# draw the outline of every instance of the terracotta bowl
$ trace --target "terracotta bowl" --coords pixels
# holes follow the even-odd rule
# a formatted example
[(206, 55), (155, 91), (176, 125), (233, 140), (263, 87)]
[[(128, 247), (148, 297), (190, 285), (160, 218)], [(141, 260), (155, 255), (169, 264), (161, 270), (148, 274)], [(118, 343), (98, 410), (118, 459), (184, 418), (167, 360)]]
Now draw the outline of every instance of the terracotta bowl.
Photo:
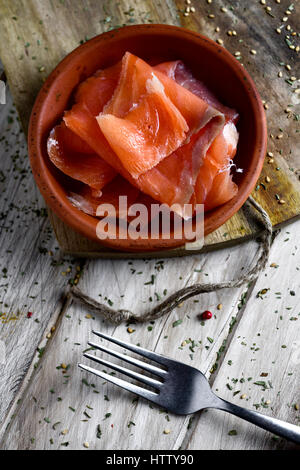
[[(166, 61), (181, 59), (189, 66), (195, 76), (204, 81), (220, 100), (224, 104), (236, 109), (240, 115), (238, 126), (240, 137), (235, 163), (245, 171), (235, 175), (234, 179), (238, 186), (238, 193), (231, 201), (205, 214), (205, 234), (212, 232), (238, 211), (248, 197), (255, 185), (261, 171), (266, 150), (266, 138), (267, 134), (265, 115), (260, 97), (252, 80), (246, 71), (228, 51), (211, 40), (189, 30), (173, 26), (155, 25), (147, 25), (131, 26), (102, 34), (80, 46), (65, 58), (53, 71), (42, 88), (36, 100), (31, 116), (28, 141), (31, 165), (35, 179), (49, 207), (68, 225), (93, 241), (99, 242), (96, 233), (97, 219), (82, 212), (74, 207), (67, 198), (67, 191), (61, 174), (52, 164), (47, 156), (46, 142), (50, 131), (70, 106), (73, 92), (78, 84), (101, 68), (109, 67), (120, 60), (125, 52), (129, 51), (147, 61), (155, 59)], [(172, 239), (146, 240), (102, 240), (101, 243), (120, 251), (150, 251), (175, 247), (183, 245), (186, 239)]]

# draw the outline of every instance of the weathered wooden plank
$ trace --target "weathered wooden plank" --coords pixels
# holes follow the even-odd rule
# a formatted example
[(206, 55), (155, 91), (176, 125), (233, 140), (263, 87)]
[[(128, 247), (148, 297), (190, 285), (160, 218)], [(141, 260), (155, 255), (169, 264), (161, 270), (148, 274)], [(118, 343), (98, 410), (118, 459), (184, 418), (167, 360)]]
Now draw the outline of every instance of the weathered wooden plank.
[[(299, 389), (300, 385), (299, 371), (300, 355), (300, 307), (298, 294), (300, 286), (300, 270), (299, 235), (300, 222), (298, 221), (282, 231), (277, 237), (271, 250), (270, 265), (260, 276), (249, 299), (242, 317), (215, 381), (213, 387), (222, 398), (237, 404), (292, 423), (300, 425), (299, 403), (300, 399)], [(218, 411), (210, 410), (201, 414), (193, 431), (187, 439), (185, 444), (188, 449), (261, 449), (291, 449), (295, 447), (282, 439), (274, 439), (271, 434), (228, 414)], [(229, 435), (232, 430), (236, 431), (237, 435)]]
[[(273, 78), (281, 68), (279, 61), (295, 63), (294, 52), (278, 41), (284, 40), (274, 31), (275, 20), (268, 14), (260, 14), (257, 21), (257, 12), (264, 7), (254, 4), (247, 10), (237, 2), (225, 13), (220, 11), (221, 3), (217, 1), (210, 5), (204, 2), (195, 4), (196, 13), (188, 16), (179, 15), (179, 11), (183, 11), (186, 6), (184, 2), (176, 2), (178, 10), (170, 0), (162, 3), (158, 0), (140, 1), (103, 2), (102, 9), (96, 0), (87, 1), (84, 7), (69, 0), (59, 1), (16, 0), (12, 2), (1, 2), (1, 34), (3, 38), (0, 53), (3, 59), (19, 111), (25, 128), (27, 127), (30, 110), (37, 92), (46, 76), (58, 62), (64, 56), (82, 41), (111, 28), (126, 24), (153, 22), (163, 22), (171, 24), (181, 24), (209, 36), (214, 39), (223, 38), (226, 46), (233, 52), (238, 48), (241, 52), (243, 61), (258, 84), (263, 97), (268, 101), (269, 108), (268, 115), (270, 119), (273, 136), (277, 136), (280, 128), (284, 128), (283, 139), (272, 138), (269, 147), (276, 156), (276, 163), (266, 165), (260, 180), (260, 190), (254, 194), (271, 215), (273, 224), (277, 225), (299, 215), (300, 202), (298, 178), (295, 174), (297, 169), (296, 154), (297, 135), (295, 131), (296, 106), (290, 113), (283, 113), (286, 103), (297, 104), (297, 94), (291, 92), (297, 85), (291, 87), (282, 81), (292, 73), (283, 68), (283, 77), (274, 81), (273, 91), (269, 90), (269, 83), (264, 74), (266, 69)], [(54, 214), (52, 218), (55, 231), (61, 247), (66, 253), (76, 253), (81, 256), (118, 257), (118, 254), (88, 241), (64, 225)], [(229, 245), (257, 233), (257, 227), (245, 223), (241, 210), (237, 215), (205, 240), (206, 250), (218, 247), (220, 243)], [(277, 49), (262, 38), (262, 32), (268, 31), (269, 37), (277, 39)], [(159, 255), (161, 256), (173, 256), (185, 254), (184, 248)], [(226, 31), (234, 25), (238, 33), (238, 36), (226, 37)], [(259, 52), (256, 56), (249, 56), (250, 47), (256, 47)], [(286, 205), (279, 205), (275, 195), (286, 200)], [(213, 10), (215, 15), (215, 19), (209, 19), (207, 15)], [(24, 83), (31, 83), (30, 89), (24, 89)], [(218, 23), (221, 31), (216, 33), (215, 28)], [(268, 176), (271, 181), (267, 185), (264, 179)], [(289, 162), (285, 161), (281, 155), (289, 157)], [(245, 39), (240, 43), (240, 36)], [(267, 189), (263, 190), (263, 183)]]
[(0, 5), (1, 42), (0, 47), (0, 54), (21, 120), (25, 130), (27, 129), (31, 111), (35, 98), (45, 79), (56, 65), (70, 52), (84, 41), (113, 28), (128, 24), (155, 22), (161, 21), (176, 23), (176, 10), (172, 9), (173, 3), (169, 0), (162, 3), (154, 1), (127, 1), (115, 2), (91, 0), (80, 2), (52, 0), (15, 0), (13, 1), (2, 1)]
[[(15, 109), (9, 92), (6, 92), (7, 105), (0, 105), (0, 188), (1, 192), (0, 205), (0, 242), (1, 250), (0, 273), (0, 380), (0, 422), (2, 422), (22, 382), (25, 373), (32, 361), (36, 348), (43, 337), (53, 314), (53, 320), (62, 307), (62, 294), (67, 285), (67, 279), (74, 274), (75, 269), (70, 258), (61, 256), (51, 230), (44, 203), (34, 183), (27, 156), (26, 141), (17, 121)], [(65, 277), (60, 273), (67, 270), (70, 265), (70, 273)], [(28, 312), (32, 312), (32, 318), (27, 318)]]
[[(299, 126), (299, 114), (300, 108), (299, 95), (296, 91), (299, 87), (299, 52), (289, 48), (287, 36), (297, 29), (297, 21), (299, 14), (296, 3), (290, 10), (289, 16), (284, 13), (291, 4), (288, 0), (272, 5), (271, 13), (259, 2), (248, 2), (246, 6), (243, 2), (233, 1), (225, 9), (222, 0), (216, 0), (211, 4), (204, 2), (195, 2), (195, 13), (184, 16), (186, 5), (183, 0), (179, 0), (175, 2), (181, 12), (181, 25), (205, 35), (216, 41), (221, 40), (226, 48), (237, 57), (253, 78), (262, 98), (265, 102), (269, 134), (268, 143), (268, 150), (272, 155), (266, 159), (263, 171), (257, 183), (261, 185), (253, 195), (267, 210), (272, 220), (273, 225), (298, 216), (300, 211), (299, 148), (300, 141)], [(286, 201), (284, 207), (280, 206), (275, 194)], [(295, 46), (299, 45), (295, 36), (288, 36)], [(266, 183), (266, 177), (270, 177), (270, 182)], [(282, 33), (275, 32), (278, 27)], [(288, 19), (281, 21), (284, 16)]]
[[(171, 417), (171, 423), (167, 422), (164, 414), (160, 414), (157, 410), (144, 411), (148, 405), (141, 403), (135, 408), (131, 405), (131, 400), (110, 386), (109, 391), (110, 403), (103, 400), (103, 396), (108, 393), (99, 387), (100, 395), (89, 393), (90, 389), (81, 390), (78, 399), (77, 413), (75, 414), (67, 407), (72, 405), (73, 394), (71, 388), (77, 392), (82, 376), (74, 372), (68, 384), (62, 384), (64, 380), (60, 370), (55, 370), (55, 365), (63, 361), (75, 363), (81, 352), (72, 351), (72, 346), (76, 349), (77, 345), (72, 344), (71, 341), (84, 343), (90, 332), (92, 324), (102, 325), (101, 321), (82, 318), (86, 314), (78, 307), (73, 306), (70, 311), (73, 318), (63, 317), (57, 332), (50, 344), (40, 365), (42, 369), (37, 368), (37, 374), (24, 397), (17, 417), (13, 423), (10, 432), (5, 438), (5, 446), (23, 448), (29, 445), (44, 448), (50, 447), (48, 439), (53, 438), (55, 443), (52, 447), (58, 447), (61, 442), (70, 440), (72, 448), (81, 448), (83, 440), (90, 440), (91, 446), (103, 448), (132, 448), (130, 433), (134, 433), (134, 445), (138, 448), (142, 448), (145, 438), (145, 421), (148, 429), (153, 429), (153, 434), (149, 439), (149, 448), (178, 448), (185, 437), (187, 421)], [(219, 294), (206, 296), (198, 304), (188, 303), (166, 320), (166, 324), (163, 329), (164, 321), (156, 322), (153, 331), (149, 332), (141, 327), (135, 327), (137, 332), (130, 336), (126, 332), (124, 326), (118, 328), (116, 334), (136, 342), (141, 341), (144, 346), (151, 348), (157, 346), (160, 351), (183, 360), (189, 360), (187, 346), (184, 347), (184, 352), (176, 349), (187, 336), (194, 338), (196, 332), (200, 330), (201, 338), (213, 337), (216, 341), (211, 345), (206, 341), (203, 349), (197, 348), (193, 363), (205, 370), (209, 370), (214, 360), (215, 354), (222, 342), (222, 338), (226, 337), (231, 315), (236, 313), (236, 305), (240, 294), (228, 292), (228, 296)], [(123, 294), (122, 289), (125, 285), (129, 266), (123, 262), (98, 262), (94, 261), (89, 264), (81, 287), (95, 297), (100, 291), (98, 287), (101, 283), (101, 292), (119, 303), (119, 294)], [(12, 377), (5, 385), (5, 394), (9, 388), (8, 399), (4, 402), (6, 411), (16, 390), (11, 390), (15, 384), (15, 378), (22, 380), (24, 369), (21, 362), (18, 363), (24, 352), (27, 359), (25, 367), (30, 363), (34, 349), (43, 335), (42, 331), (49, 323), (50, 313), (61, 308), (57, 301), (52, 299), (55, 305), (51, 304), (48, 308), (44, 310), (43, 315), (49, 314), (48, 322), (42, 323), (42, 328), (38, 330), (32, 340), (24, 345), (24, 325), (27, 326), (25, 322), (6, 340), (13, 346), (9, 346), (10, 356), (15, 355), (17, 350), (16, 362), (10, 361), (10, 370), (12, 370)], [(196, 256), (195, 260), (207, 260), (211, 275), (218, 275), (218, 280), (222, 279), (226, 266), (228, 276), (236, 274), (243, 262), (243, 255), (246, 259), (256, 250), (240, 251), (238, 256), (232, 262), (232, 273), (228, 272), (231, 266), (230, 257), (237, 253), (237, 248), (228, 252), (229, 260), (217, 253), (207, 256)], [(164, 282), (168, 283), (169, 289), (178, 287), (188, 280), (187, 273), (192, 272), (194, 267), (194, 258), (186, 259), (166, 261), (164, 273), (170, 272), (170, 278), (157, 280), (159, 286)], [(185, 312), (189, 312), (196, 307), (198, 312), (208, 307), (212, 309), (219, 303), (221, 298), (224, 305), (222, 312), (217, 312), (217, 319), (201, 328), (195, 317), (175, 329), (171, 325), (178, 315), (181, 319)], [(137, 261), (134, 266), (136, 278), (133, 274), (126, 289), (123, 306), (131, 308), (142, 308), (147, 305), (136, 299), (143, 291), (143, 277), (137, 284), (138, 273), (143, 262)], [(72, 426), (69, 436), (58, 435), (63, 428), (57, 425), (57, 432), (51, 430), (52, 423), (48, 424), (43, 420), (47, 412), (52, 419), (59, 419), (66, 410), (68, 414), (67, 419), (62, 421), (62, 425)], [(115, 398), (121, 397), (118, 410), (113, 409), (113, 418), (119, 409), (124, 419), (119, 426), (110, 429), (111, 419), (103, 420), (105, 413), (111, 412), (112, 407), (108, 406), (115, 403)], [(53, 285), (53, 291), (49, 292), (49, 297), (56, 291), (60, 292), (64, 290), (59, 274), (61, 269), (57, 268), (55, 272), (58, 278), (54, 283), (54, 276), (50, 275), (46, 277), (42, 287), (45, 293), (45, 286)], [(6, 232), (5, 236), (8, 249), (19, 247), (22, 242), (21, 236), (14, 244), (15, 237), (12, 237), (10, 232)], [(81, 423), (80, 419), (89, 419), (81, 413), (85, 410), (93, 415), (89, 433), (84, 434), (85, 428), (79, 426), (90, 426), (86, 423)], [(99, 416), (104, 438), (103, 442), (95, 438), (95, 429)], [(154, 271), (154, 264), (152, 260), (143, 274), (146, 283)], [(29, 393), (35, 390), (39, 402), (33, 409)], [(55, 402), (59, 393), (63, 394), (65, 386), (67, 390), (62, 408), (58, 405), (62, 402)], [(24, 278), (33, 285), (40, 273), (34, 272), (34, 276)], [(116, 290), (112, 281), (114, 274), (121, 287), (120, 292)], [(16, 250), (17, 255), (12, 259), (19, 268), (20, 251)], [(45, 256), (39, 258), (44, 270), (48, 270)], [(36, 438), (36, 434), (45, 431), (44, 435), (39, 434), (37, 441), (33, 443), (29, 442), (31, 436)], [(281, 270), (281, 280), (289, 277), (288, 271)], [(15, 201), (24, 199), (24, 193), (17, 193)], [(172, 430), (170, 435), (163, 435), (162, 431), (168, 427)], [(44, 398), (48, 403), (45, 410), (38, 408), (45, 403), (40, 397)], [(31, 425), (27, 417), (26, 409), (30, 410), (28, 416), (34, 417)], [(127, 427), (129, 420), (135, 421), (136, 426)], [(49, 239), (47, 243), (47, 249), (51, 249), (53, 242)], [(94, 411), (84, 407), (90, 403), (94, 406)], [(41, 307), (34, 309), (34, 303), (31, 311), (35, 312), (42, 311)], [(169, 337), (164, 344), (163, 338), (165, 331)], [(183, 272), (182, 280), (177, 279), (178, 272)], [(28, 439), (27, 443), (20, 434), (24, 432)], [(147, 300), (150, 293), (145, 294), (142, 300)], [(19, 283), (13, 283), (14, 289), (18, 289)], [(57, 391), (53, 394), (49, 391), (51, 387)], [(29, 267), (35, 268), (36, 259)], [(113, 328), (105, 326), (106, 330), (111, 332)], [(230, 440), (226, 444), (230, 449), (232, 444)], [(6, 299), (14, 298), (10, 292)], [(34, 257), (39, 255), (34, 247)], [(183, 335), (179, 328), (185, 327)], [(10, 186), (11, 192), (15, 191), (14, 186)], [(65, 398), (70, 399), (70, 403), (65, 403)], [(79, 319), (83, 328), (79, 330)], [(94, 398), (91, 402), (87, 400), (90, 396)], [(210, 346), (210, 351), (205, 349), (206, 345)], [(12, 167), (8, 163), (7, 172)], [(68, 264), (61, 268), (64, 272)], [(123, 441), (118, 440), (123, 433)], [(44, 2), (39, 2), (41, 9)], [(21, 303), (16, 303), (18, 309)], [(23, 265), (27, 264), (26, 257)], [(18, 443), (15, 436), (19, 436)], [(211, 276), (202, 278), (206, 280)], [(66, 337), (70, 338), (64, 343)], [(37, 231), (36, 221), (34, 226)], [(115, 290), (113, 297), (111, 292)], [(45, 385), (41, 385), (44, 379)], [(82, 384), (81, 389), (86, 387)], [(75, 365), (71, 370), (76, 369)]]
[[(190, 418), (169, 415), (143, 401), (132, 402), (133, 396), (82, 372), (76, 367), (79, 361), (90, 362), (82, 357), (82, 351), (86, 349), (87, 340), (92, 337), (91, 330), (98, 329), (129, 341), (157, 351), (198, 367), (209, 375), (209, 370), (216, 361), (216, 354), (227, 336), (232, 316), (236, 315), (241, 296), (247, 287), (199, 296), (196, 303), (191, 299), (174, 312), (152, 324), (140, 325), (130, 325), (134, 332), (129, 335), (126, 324), (115, 328), (105, 323), (99, 318), (88, 318), (88, 311), (77, 305), (72, 305), (58, 326), (27, 390), (1, 445), (5, 449), (50, 449), (63, 448), (63, 442), (69, 442), (68, 448), (81, 449), (86, 441), (93, 449), (170, 449), (179, 447), (185, 435)], [(113, 303), (114, 308), (129, 308), (137, 312), (145, 309), (156, 302), (157, 294), (164, 298), (164, 288), (170, 293), (178, 288), (197, 281), (218, 281), (240, 275), (241, 268), (247, 269), (257, 249), (255, 242), (247, 242), (247, 248), (242, 251), (236, 247), (207, 255), (174, 259), (163, 262), (135, 260), (131, 262), (102, 260), (89, 262), (80, 281), (80, 287), (95, 298)], [(198, 315), (207, 308), (214, 312), (214, 318), (202, 325)], [(190, 338), (195, 341), (194, 349), (190, 349), (191, 343), (181, 346), (182, 342)], [(99, 440), (96, 436), (96, 428), (99, 423), (103, 434)], [(63, 363), (69, 366), (64, 375), (63, 370), (56, 367)], [(156, 275), (153, 284), (149, 284), (152, 274)], [(182, 324), (173, 327), (176, 320), (182, 320)], [(219, 303), (223, 304), (222, 310), (216, 310)], [(93, 387), (82, 382), (83, 377)], [(61, 422), (53, 430), (52, 425)], [(69, 434), (60, 434), (67, 429)], [(170, 428), (170, 434), (163, 434)]]

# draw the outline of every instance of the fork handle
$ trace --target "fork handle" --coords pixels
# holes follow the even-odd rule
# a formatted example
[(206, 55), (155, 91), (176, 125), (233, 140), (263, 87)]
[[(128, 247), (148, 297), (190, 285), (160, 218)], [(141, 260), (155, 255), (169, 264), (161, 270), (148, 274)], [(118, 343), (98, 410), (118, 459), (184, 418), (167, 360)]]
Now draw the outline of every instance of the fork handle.
[(286, 422), (280, 420), (272, 417), (266, 416), (260, 413), (250, 410), (241, 407), (222, 399), (218, 397), (218, 399), (215, 408), (223, 410), (237, 416), (262, 428), (295, 443), (300, 444), (300, 427), (296, 425)]

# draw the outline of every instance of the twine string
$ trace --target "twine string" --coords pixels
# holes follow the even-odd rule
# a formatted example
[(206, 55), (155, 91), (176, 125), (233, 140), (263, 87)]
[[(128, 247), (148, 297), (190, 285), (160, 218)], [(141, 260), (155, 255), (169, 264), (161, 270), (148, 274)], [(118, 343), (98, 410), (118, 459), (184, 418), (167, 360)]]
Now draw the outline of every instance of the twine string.
[(124, 322), (132, 321), (140, 323), (157, 319), (170, 312), (183, 302), (190, 298), (200, 294), (212, 292), (219, 289), (239, 287), (245, 283), (249, 283), (256, 279), (258, 275), (265, 267), (268, 260), (270, 250), (272, 235), (272, 224), (268, 215), (264, 209), (250, 196), (246, 202), (244, 207), (253, 212), (253, 207), (260, 216), (260, 223), (263, 227), (263, 231), (259, 240), (259, 248), (254, 265), (247, 273), (237, 279), (216, 283), (195, 284), (178, 290), (157, 306), (140, 314), (135, 313), (125, 309), (115, 310), (95, 300), (81, 291), (78, 287), (73, 286), (70, 292), (72, 297), (80, 302), (87, 308), (97, 314), (102, 315), (105, 319), (114, 324), (118, 325)]

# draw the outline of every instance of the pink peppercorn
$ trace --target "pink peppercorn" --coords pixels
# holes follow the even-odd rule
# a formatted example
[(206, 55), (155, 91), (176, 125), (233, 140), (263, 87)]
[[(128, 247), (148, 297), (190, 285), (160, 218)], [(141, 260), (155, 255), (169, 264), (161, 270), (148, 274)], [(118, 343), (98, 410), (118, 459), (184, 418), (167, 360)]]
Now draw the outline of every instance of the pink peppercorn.
[(201, 316), (203, 320), (208, 320), (212, 318), (212, 313), (209, 311), (207, 310), (203, 312)]

